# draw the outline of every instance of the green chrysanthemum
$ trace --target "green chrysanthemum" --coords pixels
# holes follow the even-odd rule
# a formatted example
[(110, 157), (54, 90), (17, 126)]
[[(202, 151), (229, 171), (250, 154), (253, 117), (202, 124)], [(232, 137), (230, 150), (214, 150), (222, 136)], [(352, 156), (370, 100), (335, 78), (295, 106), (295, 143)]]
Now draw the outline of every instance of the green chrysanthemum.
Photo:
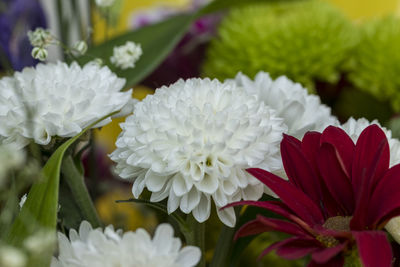
[(386, 17), (368, 22), (361, 26), (361, 39), (357, 49), (355, 49), (351, 70), (349, 74), (350, 81), (359, 89), (369, 92), (380, 100), (390, 102), (394, 110), (400, 112), (400, 19), (393, 17)]
[(285, 75), (295, 81), (313, 90), (315, 81), (321, 81), (333, 83), (337, 82), (340, 76), (339, 69), (341, 65), (348, 56), (351, 49), (355, 43), (355, 38), (352, 23), (339, 11), (327, 3), (320, 1), (301, 1), (301, 2), (270, 4), (258, 4), (234, 9), (222, 22), (219, 29), (219, 37), (210, 44), (204, 68), (204, 75), (222, 79), (234, 77), (239, 70), (252, 77), (261, 70), (269, 72), (275, 78), (281, 75)]

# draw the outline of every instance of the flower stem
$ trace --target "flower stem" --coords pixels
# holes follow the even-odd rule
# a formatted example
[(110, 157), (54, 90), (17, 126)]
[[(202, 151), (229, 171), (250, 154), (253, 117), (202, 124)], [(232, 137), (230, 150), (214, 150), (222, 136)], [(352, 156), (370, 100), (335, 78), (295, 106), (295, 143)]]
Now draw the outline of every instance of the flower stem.
[(98, 216), (95, 208), (91, 198), (84, 182), (83, 175), (79, 171), (76, 166), (71, 155), (64, 158), (62, 165), (61, 171), (73, 195), (75, 201), (79, 207), (85, 219), (95, 228), (102, 226), (102, 224)]
[(234, 242), (233, 241), (234, 234), (235, 232), (235, 228), (233, 228), (223, 225), (220, 234), (214, 253), (210, 267), (228, 266), (229, 253), (231, 252), (232, 246)]
[(201, 259), (197, 267), (204, 267), (206, 266), (205, 257), (205, 223), (200, 223), (194, 218), (192, 214), (187, 215), (187, 226), (188, 224), (190, 231), (191, 229), (191, 234), (187, 235), (186, 236), (186, 241), (188, 245), (191, 245), (196, 246), (200, 248), (202, 254)]

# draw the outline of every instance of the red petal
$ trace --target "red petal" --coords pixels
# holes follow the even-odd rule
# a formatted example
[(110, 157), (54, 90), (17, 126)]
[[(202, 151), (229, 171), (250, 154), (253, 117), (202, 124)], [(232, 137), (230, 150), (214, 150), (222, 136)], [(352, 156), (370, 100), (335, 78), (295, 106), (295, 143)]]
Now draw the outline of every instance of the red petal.
[(310, 166), (309, 162), (303, 154), (301, 147), (301, 142), (295, 138), (285, 134), (281, 143), (281, 151), (282, 159), (285, 171), (289, 179), (294, 185), (300, 189), (314, 201), (318, 206), (322, 199), (322, 194), (319, 179), (314, 169)]
[(362, 179), (368, 179), (367, 184), (374, 186), (376, 180), (384, 174), (389, 167), (390, 152), (388, 142), (385, 134), (379, 126), (375, 125), (370, 125), (362, 132), (358, 139), (355, 150), (352, 168), (352, 182), (355, 193), (359, 192), (363, 183)]
[(235, 240), (239, 239), (238, 238), (252, 235), (256, 235), (262, 233), (270, 231), (272, 231), (272, 229), (271, 227), (264, 224), (257, 220), (253, 220), (248, 222), (239, 228), (235, 234), (234, 239)]
[(259, 207), (269, 210), (290, 220), (294, 222), (298, 225), (300, 226), (309, 233), (313, 233), (313, 231), (311, 227), (305, 222), (297, 216), (294, 214), (292, 212), (285, 204), (279, 201), (238, 201), (240, 202), (235, 202), (227, 205), (222, 208), (223, 209), (240, 205), (247, 205)]
[[(317, 161), (318, 157), (318, 153), (320, 146), (320, 139), (322, 134), (318, 132), (307, 132), (304, 136), (302, 140), (302, 149), (303, 153), (310, 163), (311, 167), (314, 169), (315, 173), (319, 174), (319, 171)], [(318, 174), (322, 193), (322, 204), (324, 208), (324, 212), (326, 212), (326, 217), (330, 217), (335, 216), (341, 212), (339, 206), (333, 198), (330, 193), (322, 179)]]
[(387, 170), (389, 165), (389, 146), (384, 132), (376, 125), (370, 125), (361, 134), (356, 145), (355, 154), (352, 169), (352, 177), (353, 191), (355, 195), (356, 205), (354, 215), (350, 225), (352, 230), (366, 230), (368, 225), (367, 217), (370, 200), (375, 184), (384, 174)]
[(318, 206), (304, 193), (288, 182), (277, 176), (264, 170), (255, 168), (250, 168), (252, 169), (247, 169), (248, 172), (258, 179), (268, 187), (276, 194), (277, 194), (284, 203), (305, 222), (312, 226), (316, 224), (323, 224), (324, 218)]
[(301, 147), (302, 151), (305, 156), (309, 161), (311, 166), (314, 167), (314, 171), (317, 173), (318, 172), (317, 163), (317, 153), (320, 147), (320, 143), (321, 133), (317, 132), (307, 132), (304, 136), (302, 140)]
[(392, 260), (392, 252), (391, 247), (386, 235), (383, 231), (362, 231), (358, 232), (354, 231), (352, 232), (357, 244), (360, 257), (364, 267), (390, 267)]
[(352, 166), (354, 150), (355, 149), (355, 145), (352, 140), (345, 131), (337, 127), (329, 126), (323, 132), (321, 138), (321, 143), (327, 143), (332, 144), (339, 156), (338, 158), (344, 170), (346, 175), (350, 178)]
[(370, 203), (370, 207), (368, 215), (368, 225), (372, 227), (372, 229), (376, 228), (382, 221), (382, 219), (387, 220), (391, 218), (386, 217), (390, 214), (393, 214), (393, 211), (400, 209), (400, 165), (396, 165), (387, 171), (383, 178), (379, 180), (377, 185), (372, 195)]
[(263, 251), (259, 258), (259, 259), (263, 257), (271, 251), (277, 249), (276, 253), (280, 256), (287, 259), (297, 259), (305, 256), (320, 248), (315, 240), (315, 239), (293, 237), (273, 244)]
[(258, 218), (245, 224), (237, 231), (235, 235), (235, 239), (240, 237), (258, 234), (271, 231), (275, 231), (282, 232), (293, 235), (302, 235), (300, 236), (308, 235), (302, 228), (297, 225), (283, 220), (268, 218), (261, 216), (256, 216)]
[(293, 241), (285, 244), (276, 249), (276, 254), (279, 256), (286, 259), (292, 260), (301, 258), (309, 254), (314, 252), (319, 249), (317, 245), (313, 242), (308, 240), (296, 240), (298, 241)]
[(343, 166), (338, 159), (335, 149), (331, 144), (327, 143), (323, 143), (320, 149), (318, 157), (318, 164), (321, 175), (331, 195), (341, 207), (342, 212), (343, 213), (339, 215), (352, 215), (354, 210), (354, 199), (352, 186), (350, 181), (343, 168)]
[(325, 263), (329, 261), (334, 257), (337, 255), (346, 247), (347, 243), (345, 242), (346, 243), (342, 243), (334, 247), (329, 248), (325, 248), (313, 253), (312, 256), (313, 261), (320, 264)]

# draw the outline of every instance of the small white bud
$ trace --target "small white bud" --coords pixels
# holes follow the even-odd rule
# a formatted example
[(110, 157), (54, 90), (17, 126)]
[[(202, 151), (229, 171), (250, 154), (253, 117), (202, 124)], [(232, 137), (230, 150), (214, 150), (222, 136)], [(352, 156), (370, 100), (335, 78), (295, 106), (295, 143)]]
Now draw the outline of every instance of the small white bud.
[(110, 59), (111, 63), (118, 67), (122, 69), (134, 68), (135, 67), (135, 63), (138, 61), (142, 54), (142, 49), (140, 45), (130, 41), (128, 41), (124, 45), (116, 47), (114, 47), (113, 51), (113, 55)]
[(39, 27), (40, 28), (37, 28), (33, 31), (29, 31), (28, 33), (28, 37), (30, 42), (32, 46), (37, 47), (43, 47), (47, 46), (52, 42), (53, 38), (48, 30), (44, 29)]
[(0, 266), (15, 267), (22, 267), (26, 266), (27, 260), (27, 256), (20, 250), (10, 246), (1, 246), (0, 249)]
[(27, 194), (24, 194), (21, 198), (19, 204), (21, 210), (22, 208), (25, 203), (27, 198)]
[(73, 49), (81, 55), (84, 55), (87, 51), (88, 47), (86, 42), (82, 40), (78, 41), (73, 47)]
[(45, 61), (48, 55), (48, 53), (46, 49), (41, 47), (34, 47), (32, 51), (32, 57), (41, 61)]
[(114, 4), (115, 0), (95, 0), (97, 6), (102, 7), (109, 7)]
[(100, 66), (104, 65), (103, 64), (103, 60), (100, 58), (96, 58), (94, 59), (88, 63), (94, 64)]

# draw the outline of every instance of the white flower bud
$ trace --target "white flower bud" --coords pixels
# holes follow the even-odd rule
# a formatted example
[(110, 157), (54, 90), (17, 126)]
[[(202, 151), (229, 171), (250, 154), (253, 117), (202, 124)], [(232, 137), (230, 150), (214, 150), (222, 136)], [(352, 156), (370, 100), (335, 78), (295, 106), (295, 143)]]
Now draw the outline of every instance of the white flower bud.
[(15, 267), (23, 267), (25, 266), (27, 262), (27, 258), (25, 254), (20, 250), (10, 246), (1, 246), (0, 249), (0, 266)]
[(25, 203), (27, 199), (27, 194), (24, 194), (21, 198), (19, 204), (21, 210), (22, 208)]
[(122, 69), (134, 68), (136, 63), (143, 53), (140, 45), (130, 41), (128, 41), (124, 45), (116, 47), (114, 47), (113, 51), (113, 55), (110, 59), (111, 63), (118, 67)]
[(115, 0), (95, 0), (95, 1), (97, 5), (97, 6), (102, 7), (109, 7), (114, 4)]
[(100, 66), (104, 65), (103, 64), (103, 60), (100, 58), (95, 58), (95, 59), (89, 62), (89, 63), (94, 64)]
[(53, 39), (53, 38), (48, 30), (44, 29), (39, 27), (40, 28), (37, 28), (33, 31), (29, 31), (28, 33), (28, 37), (30, 42), (32, 46), (37, 47), (44, 47), (49, 45)]
[(32, 57), (41, 61), (45, 61), (48, 55), (48, 53), (46, 49), (41, 47), (34, 47), (32, 51)]
[(87, 51), (88, 47), (86, 42), (82, 40), (78, 41), (73, 47), (73, 49), (81, 55), (84, 55)]

